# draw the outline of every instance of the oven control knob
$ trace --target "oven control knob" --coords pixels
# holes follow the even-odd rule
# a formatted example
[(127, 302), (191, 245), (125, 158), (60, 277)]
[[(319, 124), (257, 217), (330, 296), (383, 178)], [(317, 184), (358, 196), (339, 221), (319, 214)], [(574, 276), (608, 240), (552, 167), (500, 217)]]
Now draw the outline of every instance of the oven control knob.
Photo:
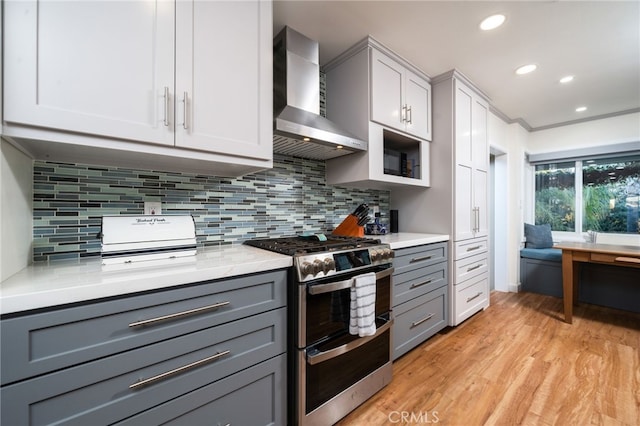
[(392, 258), (393, 256), (393, 251), (387, 248), (383, 250), (383, 258), (388, 260)]
[(313, 275), (317, 275), (319, 273), (323, 271), (323, 264), (322, 260), (318, 259), (315, 259), (313, 263)]
[(372, 261), (377, 261), (382, 260), (382, 251), (380, 250), (373, 250), (371, 254)]
[(325, 273), (326, 274), (334, 270), (336, 266), (335, 267), (335, 262), (332, 258), (328, 257), (324, 259), (323, 266), (323, 270)]
[(301, 266), (301, 271), (303, 276), (311, 275), (315, 275), (314, 269), (314, 265), (308, 262), (303, 262)]

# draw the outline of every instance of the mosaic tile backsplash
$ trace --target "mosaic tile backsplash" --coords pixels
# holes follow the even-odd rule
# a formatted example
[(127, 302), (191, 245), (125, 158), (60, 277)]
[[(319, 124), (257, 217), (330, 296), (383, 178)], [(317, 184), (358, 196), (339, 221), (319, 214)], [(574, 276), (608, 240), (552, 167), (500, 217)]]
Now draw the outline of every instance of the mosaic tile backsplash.
[(37, 161), (34, 165), (34, 202), (33, 217), (34, 239), (34, 262), (100, 256), (100, 228), (102, 215), (144, 214), (144, 201), (161, 201), (163, 214), (191, 214), (195, 220), (199, 247), (242, 243), (247, 239), (296, 235), (305, 231), (327, 232), (333, 229), (361, 202), (379, 206), (383, 219), (389, 214), (389, 191), (361, 190), (326, 185), (324, 162), (285, 156), (275, 154), (273, 169), (236, 178), (226, 178), (189, 174), (101, 167), (77, 164), (54, 163)]

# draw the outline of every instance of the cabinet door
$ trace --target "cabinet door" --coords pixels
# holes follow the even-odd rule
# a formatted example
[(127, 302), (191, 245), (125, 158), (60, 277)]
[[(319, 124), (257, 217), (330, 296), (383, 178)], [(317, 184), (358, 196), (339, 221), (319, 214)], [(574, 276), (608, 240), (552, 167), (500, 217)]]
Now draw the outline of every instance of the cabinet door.
[(272, 35), (271, 2), (256, 1), (177, 1), (176, 6), (176, 146), (223, 154), (268, 160), (272, 158)]
[(372, 49), (371, 64), (371, 120), (398, 130), (405, 131), (406, 127), (403, 116), (404, 114), (402, 109), (404, 105), (403, 98), (404, 86), (403, 74), (404, 69), (401, 65), (374, 49)]
[(473, 153), (472, 146), (472, 118), (473, 98), (471, 92), (463, 86), (456, 84), (455, 99), (455, 159), (456, 163), (472, 167), (472, 157)]
[(405, 102), (409, 109), (407, 113), (407, 123), (406, 132), (427, 140), (431, 140), (431, 87), (429, 83), (412, 72), (406, 71)]
[(80, 2), (58, 1), (4, 1), (5, 44), (4, 69), (4, 120), (8, 122), (118, 138), (173, 145), (173, 130), (164, 125), (168, 113), (164, 93), (173, 91), (174, 21), (173, 3), (162, 1), (102, 1)]
[(472, 122), (472, 153), (473, 167), (480, 170), (487, 171), (488, 169), (489, 158), (487, 132), (488, 109), (488, 105), (476, 97), (473, 101)]
[(456, 165), (455, 184), (455, 241), (462, 240), (474, 237), (475, 218), (473, 188), (473, 180), (474, 176), (473, 169), (467, 166), (458, 164)]

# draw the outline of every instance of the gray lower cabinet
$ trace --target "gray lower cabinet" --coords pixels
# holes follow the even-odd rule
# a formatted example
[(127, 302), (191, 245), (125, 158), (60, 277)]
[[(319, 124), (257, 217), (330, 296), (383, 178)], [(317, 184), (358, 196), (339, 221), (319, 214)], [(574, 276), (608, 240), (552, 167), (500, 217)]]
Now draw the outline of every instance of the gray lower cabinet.
[[(279, 425), (286, 423), (286, 272), (278, 271), (178, 287), (172, 289), (3, 319), (0, 323), (3, 351), (2, 363), (1, 424), (44, 424), (97, 425), (119, 423), (147, 425), (167, 422), (192, 425), (207, 424)], [(249, 410), (242, 410), (242, 401), (262, 401)]]
[(395, 250), (392, 300), (395, 321), (393, 328), (393, 360), (398, 358), (447, 326), (448, 310), (448, 262), (447, 243), (443, 242), (399, 249)]

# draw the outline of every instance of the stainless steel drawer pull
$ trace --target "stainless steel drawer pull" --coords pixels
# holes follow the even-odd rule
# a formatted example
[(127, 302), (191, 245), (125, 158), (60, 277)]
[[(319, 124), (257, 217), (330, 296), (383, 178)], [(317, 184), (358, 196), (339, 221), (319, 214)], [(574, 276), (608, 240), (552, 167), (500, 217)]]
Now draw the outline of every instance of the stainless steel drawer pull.
[(138, 388), (168, 377), (185, 371), (205, 364), (216, 360), (230, 353), (230, 350), (225, 350), (227, 351), (219, 352), (211, 356), (177, 368), (146, 379), (143, 379), (130, 385), (129, 388), (134, 389)]
[(135, 322), (129, 324), (129, 327), (138, 327), (142, 326), (151, 325), (158, 322), (169, 320), (186, 316), (193, 315), (204, 312), (210, 310), (214, 310), (224, 306), (229, 305), (230, 301), (226, 301), (220, 302), (214, 304), (185, 311), (166, 315), (163, 316)]
[(428, 255), (426, 256), (414, 258), (410, 260), (410, 263), (413, 263), (426, 260), (430, 260), (433, 256), (434, 255)]
[(477, 264), (479, 265), (476, 265), (470, 268), (467, 268), (467, 272), (470, 272), (479, 268), (482, 267), (482, 264)]
[(475, 247), (470, 247), (466, 249), (467, 252), (477, 250), (481, 248), (481, 246), (473, 246)]
[(415, 283), (410, 286), (410, 290), (411, 289), (423, 286), (424, 285), (430, 284), (433, 280), (431, 279), (428, 280), (421, 283)]
[(311, 355), (307, 355), (307, 363), (311, 365), (315, 365), (320, 363), (337, 357), (361, 346), (369, 342), (379, 336), (383, 333), (390, 329), (394, 322), (393, 317), (391, 319), (377, 329), (374, 335), (358, 338), (338, 347), (323, 352), (319, 352)]
[(414, 322), (411, 324), (411, 328), (415, 327), (426, 321), (427, 321), (432, 318), (435, 314), (436, 313), (431, 313), (424, 318)]
[(477, 298), (482, 295), (482, 292), (478, 292), (477, 294), (471, 297), (467, 298), (467, 303)]

